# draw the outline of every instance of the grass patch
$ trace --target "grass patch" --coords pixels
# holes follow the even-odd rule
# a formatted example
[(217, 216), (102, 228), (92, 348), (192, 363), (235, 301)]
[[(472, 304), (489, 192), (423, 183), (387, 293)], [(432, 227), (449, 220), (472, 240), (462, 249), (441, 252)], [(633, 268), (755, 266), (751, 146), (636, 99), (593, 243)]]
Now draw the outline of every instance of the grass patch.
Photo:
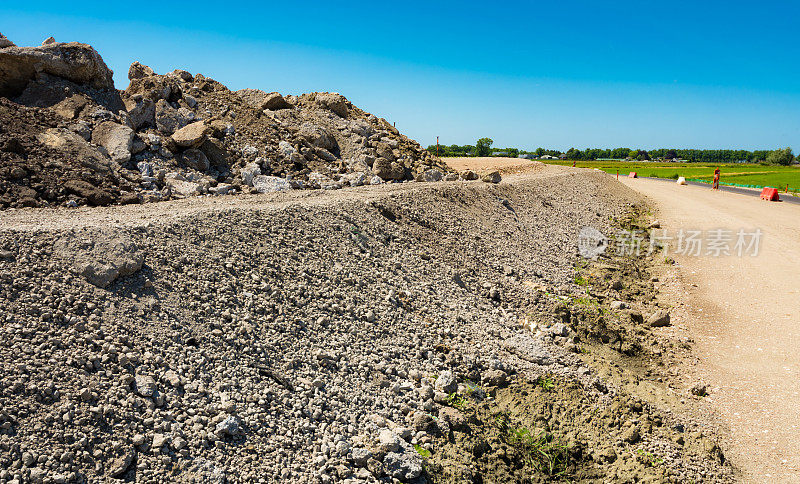
[[(681, 176), (690, 179), (711, 182), (715, 168), (721, 168), (721, 184), (729, 183), (733, 184), (776, 187), (782, 191), (789, 185), (789, 191), (795, 193), (800, 191), (800, 166), (783, 166), (760, 164), (728, 164), (647, 162), (603, 161), (577, 161), (575, 166), (583, 168), (596, 168), (611, 174), (619, 172), (620, 176), (626, 176), (630, 172), (647, 173), (649, 177), (671, 179), (676, 179)], [(571, 166), (573, 161), (547, 161), (548, 164)]]
[(509, 433), (509, 443), (519, 449), (525, 457), (525, 463), (538, 472), (551, 476), (565, 475), (569, 458), (569, 448), (565, 445), (556, 441), (549, 435), (543, 432), (533, 435), (527, 428), (514, 428)]

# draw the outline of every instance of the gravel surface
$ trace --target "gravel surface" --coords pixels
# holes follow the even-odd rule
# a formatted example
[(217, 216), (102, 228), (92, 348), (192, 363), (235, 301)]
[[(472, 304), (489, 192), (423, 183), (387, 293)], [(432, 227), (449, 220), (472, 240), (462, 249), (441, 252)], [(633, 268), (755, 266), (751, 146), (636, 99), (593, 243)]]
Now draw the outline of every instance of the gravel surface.
[(23, 209), (0, 213), (0, 306), (4, 307), (0, 361), (0, 482), (96, 482), (110, 478), (157, 482), (424, 482), (423, 457), (413, 445), (432, 447), (449, 419), (437, 418), (444, 402), (468, 380), (496, 386), (516, 374), (552, 374), (578, 383), (597, 405), (608, 404), (609, 389), (573, 355), (553, 340), (570, 332), (563, 326), (535, 334), (519, 321), (554, 322), (550, 301), (541, 293), (580, 294), (584, 289), (574, 284), (577, 230), (586, 225), (608, 230), (613, 219), (625, 213), (636, 196), (602, 174), (548, 169), (508, 183), (457, 182), (369, 187), (333, 192), (284, 193), (229, 199), (195, 199), (146, 205), (89, 209)]

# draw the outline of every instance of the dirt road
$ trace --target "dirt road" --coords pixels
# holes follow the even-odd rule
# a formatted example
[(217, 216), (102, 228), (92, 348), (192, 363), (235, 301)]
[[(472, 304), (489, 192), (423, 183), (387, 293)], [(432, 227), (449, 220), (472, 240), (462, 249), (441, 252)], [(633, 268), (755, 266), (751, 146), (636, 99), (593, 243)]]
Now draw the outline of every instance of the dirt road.
[(447, 165), (458, 171), (469, 169), (478, 172), (493, 170), (497, 170), (502, 174), (515, 174), (532, 171), (543, 166), (541, 162), (537, 161), (517, 158), (497, 157), (456, 157), (452, 158), (443, 158)]
[(686, 320), (675, 323), (685, 324), (695, 340), (699, 362), (696, 376), (705, 380), (712, 387), (707, 403), (717, 409), (723, 424), (729, 428), (728, 455), (743, 471), (747, 480), (753, 482), (800, 482), (800, 351), (800, 298), (798, 294), (798, 276), (800, 272), (800, 207), (791, 204), (766, 202), (744, 195), (714, 192), (705, 187), (681, 186), (661, 181), (625, 178), (622, 182), (646, 195), (657, 209), (657, 216), (670, 236), (679, 229), (708, 231), (721, 228), (734, 231), (760, 229), (762, 233), (758, 256), (708, 256), (704, 246), (701, 256), (675, 255), (686, 292), (676, 296), (685, 302), (684, 311), (676, 311)]

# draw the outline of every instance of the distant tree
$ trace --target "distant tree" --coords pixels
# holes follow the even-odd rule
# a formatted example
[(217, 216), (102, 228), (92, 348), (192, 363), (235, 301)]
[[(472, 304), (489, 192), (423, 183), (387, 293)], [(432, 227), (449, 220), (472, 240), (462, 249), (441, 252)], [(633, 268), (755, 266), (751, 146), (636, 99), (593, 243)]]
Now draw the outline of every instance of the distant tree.
[(566, 155), (567, 159), (572, 160), (583, 160), (584, 158), (583, 153), (579, 150), (573, 147), (567, 150)]
[(611, 151), (611, 158), (619, 159), (623, 159), (627, 157), (629, 154), (631, 150), (628, 148), (616, 148), (612, 150)]
[(536, 149), (535, 154), (538, 157), (540, 157), (546, 154), (546, 150), (544, 148), (540, 147)]
[(673, 159), (678, 158), (678, 155), (675, 149), (668, 149), (662, 158), (667, 159)]
[(787, 147), (788, 148), (775, 150), (768, 153), (766, 157), (766, 161), (768, 164), (783, 165), (790, 165), (793, 160), (793, 156), (791, 148)]
[(476, 144), (477, 152), (477, 156), (481, 157), (485, 157), (490, 155), (491, 150), (490, 148), (493, 143), (493, 140), (485, 137), (477, 140)]
[(640, 161), (645, 161), (650, 159), (649, 153), (645, 150), (638, 150), (636, 155), (635, 158)]

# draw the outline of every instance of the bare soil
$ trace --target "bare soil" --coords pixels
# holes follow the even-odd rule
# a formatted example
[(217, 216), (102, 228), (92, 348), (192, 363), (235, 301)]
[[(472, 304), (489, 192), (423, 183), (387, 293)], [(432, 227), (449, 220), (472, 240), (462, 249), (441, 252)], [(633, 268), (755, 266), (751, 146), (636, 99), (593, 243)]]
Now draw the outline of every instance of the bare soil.
[(470, 170), (477, 172), (493, 171), (496, 170), (503, 174), (517, 174), (531, 172), (540, 169), (544, 164), (534, 160), (521, 159), (517, 158), (495, 157), (455, 157), (453, 158), (442, 158), (442, 161), (446, 163), (449, 167), (457, 171)]
[(710, 385), (710, 395), (702, 400), (708, 412), (718, 414), (722, 427), (729, 429), (723, 440), (726, 452), (744, 473), (744, 478), (751, 482), (797, 482), (800, 478), (799, 432), (800, 358), (797, 349), (800, 344), (800, 302), (796, 279), (800, 271), (800, 208), (793, 204), (766, 202), (744, 195), (716, 192), (704, 187), (682, 186), (656, 181), (625, 178), (622, 182), (647, 196), (664, 228), (671, 231), (727, 229), (731, 231), (760, 229), (763, 233), (758, 257), (675, 256), (678, 272), (663, 282), (662, 292), (674, 305), (674, 331), (684, 333), (695, 342), (694, 358), (685, 360), (675, 376), (686, 386), (701, 380)]

